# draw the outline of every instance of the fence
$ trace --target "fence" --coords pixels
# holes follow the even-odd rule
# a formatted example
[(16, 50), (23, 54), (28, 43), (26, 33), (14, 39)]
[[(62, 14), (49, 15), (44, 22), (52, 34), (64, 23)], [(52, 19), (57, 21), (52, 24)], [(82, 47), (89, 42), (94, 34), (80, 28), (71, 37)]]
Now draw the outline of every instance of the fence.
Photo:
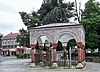
[[(78, 58), (77, 54), (73, 53), (71, 55), (71, 62), (69, 57), (67, 52), (65, 56), (64, 53), (64, 51), (57, 51), (56, 58), (57, 63), (59, 67), (62, 66), (64, 66), (69, 67), (70, 65), (70, 61), (71, 63), (71, 65), (76, 66), (78, 62)], [(44, 66), (52, 66), (53, 60), (53, 53), (49, 51), (48, 55), (47, 56), (46, 52), (41, 52), (43, 53), (42, 56), (42, 61), (44, 64)], [(35, 54), (35, 64), (38, 65), (39, 65), (41, 61), (40, 57), (41, 59), (39, 52), (38, 52), (36, 53)]]

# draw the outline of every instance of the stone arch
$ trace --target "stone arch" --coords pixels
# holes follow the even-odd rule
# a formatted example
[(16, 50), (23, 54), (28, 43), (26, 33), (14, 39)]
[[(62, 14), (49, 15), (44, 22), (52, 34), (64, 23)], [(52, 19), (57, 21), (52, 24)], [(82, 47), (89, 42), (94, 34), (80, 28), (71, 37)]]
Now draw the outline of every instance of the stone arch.
[(38, 41), (38, 43), (42, 43), (42, 39), (40, 37), (38, 38), (37, 39), (35, 43)]
[(57, 34), (56, 43), (58, 41), (61, 36), (65, 34), (69, 34), (69, 35), (73, 36), (73, 37), (77, 42), (78, 40), (78, 38), (75, 34), (75, 33), (68, 31), (63, 31)]
[(35, 43), (35, 40), (42, 36), (46, 36), (50, 41), (50, 42), (54, 41), (52, 40), (52, 36), (48, 33), (44, 32), (39, 32), (41, 33), (37, 33), (32, 39), (33, 43)]

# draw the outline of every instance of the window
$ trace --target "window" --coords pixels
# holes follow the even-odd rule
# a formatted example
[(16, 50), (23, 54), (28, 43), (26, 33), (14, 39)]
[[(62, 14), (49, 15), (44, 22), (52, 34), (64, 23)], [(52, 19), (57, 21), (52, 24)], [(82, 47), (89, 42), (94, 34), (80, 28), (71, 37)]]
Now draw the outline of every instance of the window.
[(2, 45), (4, 46), (4, 41), (2, 41)]
[(5, 40), (5, 45), (7, 45), (7, 42)]
[(11, 43), (13, 46), (14, 43), (12, 39)]
[(10, 45), (10, 41), (8, 41), (8, 45)]

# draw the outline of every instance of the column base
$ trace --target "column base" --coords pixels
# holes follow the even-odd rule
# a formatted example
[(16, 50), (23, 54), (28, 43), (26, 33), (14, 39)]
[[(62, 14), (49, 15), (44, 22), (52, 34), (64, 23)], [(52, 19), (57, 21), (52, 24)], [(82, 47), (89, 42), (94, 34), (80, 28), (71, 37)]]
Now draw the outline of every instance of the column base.
[(40, 62), (40, 67), (43, 67), (44, 65), (44, 63), (42, 62)]
[(82, 61), (82, 64), (85, 66), (86, 65), (86, 61), (84, 61), (86, 60)]
[(84, 60), (85, 65), (86, 63), (86, 61)]
[(81, 63), (77, 63), (79, 64), (75, 67), (78, 69), (81, 69), (85, 66)]
[(58, 64), (57, 63), (53, 63), (52, 66), (52, 68), (58, 68)]
[(35, 68), (35, 63), (31, 63), (30, 66), (30, 68)]

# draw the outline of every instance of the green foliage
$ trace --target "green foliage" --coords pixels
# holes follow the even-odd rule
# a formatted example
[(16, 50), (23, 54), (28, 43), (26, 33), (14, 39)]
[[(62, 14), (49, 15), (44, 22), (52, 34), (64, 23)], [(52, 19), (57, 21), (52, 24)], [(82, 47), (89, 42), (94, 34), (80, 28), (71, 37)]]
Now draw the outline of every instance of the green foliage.
[(89, 0), (85, 5), (85, 9), (82, 15), (82, 21), (81, 21), (84, 26), (86, 35), (86, 47), (93, 49), (93, 48), (97, 48), (99, 45), (98, 46), (99, 40), (100, 31), (99, 33), (100, 29), (100, 28), (97, 27), (100, 27), (100, 4), (94, 0)]
[(38, 14), (34, 11), (33, 10), (31, 14), (27, 14), (26, 12), (19, 12), (20, 15), (22, 19), (24, 24), (28, 27), (34, 27), (39, 25), (39, 18)]
[(16, 56), (18, 57), (16, 58), (30, 58), (30, 54), (20, 54)]
[(97, 48), (98, 46), (98, 40), (99, 36), (96, 34), (90, 33), (87, 37), (87, 43), (89, 48)]
[[(70, 18), (74, 16), (74, 10), (76, 10), (72, 7), (74, 7), (74, 3), (72, 2), (73, 3), (68, 2), (70, 3), (66, 3), (60, 2), (58, 5), (58, 3), (54, 5), (53, 6), (51, 9), (46, 15), (43, 19), (43, 24), (56, 23), (65, 23), (69, 22), (68, 18)], [(51, 5), (52, 7), (52, 2)]]
[(76, 40), (74, 39), (72, 39), (68, 41), (68, 46), (73, 46), (71, 47), (76, 46)]
[(59, 0), (59, 3), (57, 2), (58, 0), (49, 0), (51, 1), (47, 0), (47, 2), (43, 2), (40, 8), (37, 12), (33, 11), (29, 14), (28, 14), (25, 12), (19, 12), (20, 15), (22, 19), (24, 24), (28, 27), (36, 27), (37, 26), (46, 24), (51, 23), (56, 23), (57, 22), (58, 23), (69, 22), (68, 18), (75, 16), (74, 2), (64, 3), (63, 4), (63, 0)]
[(17, 34), (16, 40), (17, 38), (16, 42), (17, 40), (17, 44), (18, 42), (20, 46), (29, 47), (29, 36), (27, 30), (24, 30), (23, 28), (19, 30), (20, 34), (18, 36)]
[[(99, 4), (100, 5), (97, 1), (96, 3), (95, 0), (90, 0), (85, 4), (85, 8), (84, 13), (85, 18), (92, 18), (96, 17), (98, 14), (99, 16), (100, 10)], [(91, 16), (92, 17), (90, 17), (90, 16)]]
[(96, 52), (94, 53), (86, 53), (86, 56), (91, 56), (94, 57), (92, 56), (97, 57), (95, 56), (99, 57), (100, 57), (100, 52)]
[(25, 12), (19, 12), (19, 14), (20, 14), (23, 21), (26, 26), (28, 26), (30, 24), (29, 21), (29, 15)]

